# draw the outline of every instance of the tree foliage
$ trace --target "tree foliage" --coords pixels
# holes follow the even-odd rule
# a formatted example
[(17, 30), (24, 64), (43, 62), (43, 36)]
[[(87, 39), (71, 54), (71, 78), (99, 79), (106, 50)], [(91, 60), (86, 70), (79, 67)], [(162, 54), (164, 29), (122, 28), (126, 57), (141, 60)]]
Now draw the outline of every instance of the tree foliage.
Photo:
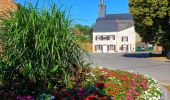
[(170, 0), (129, 0), (129, 8), (131, 15), (132, 15), (135, 22), (135, 29), (137, 33), (139, 33), (145, 43), (146, 42), (155, 44), (159, 44), (166, 48), (170, 46)]
[(77, 37), (79, 41), (80, 39), (80, 42), (92, 42), (92, 37), (93, 27), (85, 26), (80, 24), (76, 24), (72, 27), (73, 29), (73, 31), (76, 35), (77, 33)]
[(76, 24), (76, 26), (75, 24), (73, 28), (76, 29), (78, 29), (80, 32), (81, 33), (85, 35), (89, 35), (92, 34), (92, 27), (86, 26), (80, 24)]

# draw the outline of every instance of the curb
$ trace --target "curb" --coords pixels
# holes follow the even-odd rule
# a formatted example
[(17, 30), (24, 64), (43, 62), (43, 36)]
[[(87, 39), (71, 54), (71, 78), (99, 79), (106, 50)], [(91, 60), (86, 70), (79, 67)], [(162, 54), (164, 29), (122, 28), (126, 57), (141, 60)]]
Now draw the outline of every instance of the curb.
[(164, 87), (162, 86), (164, 85), (160, 85), (160, 87), (163, 93), (163, 95), (160, 100), (170, 100), (170, 94), (168, 90)]

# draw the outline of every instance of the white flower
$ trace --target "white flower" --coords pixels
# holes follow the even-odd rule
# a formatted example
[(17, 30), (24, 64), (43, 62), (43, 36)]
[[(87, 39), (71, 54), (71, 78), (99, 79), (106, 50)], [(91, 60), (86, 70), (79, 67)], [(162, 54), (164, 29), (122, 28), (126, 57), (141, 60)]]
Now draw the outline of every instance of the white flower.
[(50, 99), (51, 100), (55, 99), (55, 97), (53, 96), (51, 96)]

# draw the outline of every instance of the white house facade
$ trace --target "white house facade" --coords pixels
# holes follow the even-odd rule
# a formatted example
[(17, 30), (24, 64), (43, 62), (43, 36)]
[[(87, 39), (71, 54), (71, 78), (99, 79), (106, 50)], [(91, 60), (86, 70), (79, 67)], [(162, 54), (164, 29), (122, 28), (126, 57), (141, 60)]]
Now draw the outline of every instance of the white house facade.
[(135, 36), (136, 34), (134, 29), (134, 25), (132, 17), (128, 14), (106, 14), (106, 7), (104, 4), (104, 0), (101, 0), (99, 7), (99, 19), (98, 17), (94, 26), (93, 33), (93, 52), (96, 53), (123, 53), (127, 52), (130, 53), (135, 52), (135, 48), (136, 39), (135, 41), (136, 36)]

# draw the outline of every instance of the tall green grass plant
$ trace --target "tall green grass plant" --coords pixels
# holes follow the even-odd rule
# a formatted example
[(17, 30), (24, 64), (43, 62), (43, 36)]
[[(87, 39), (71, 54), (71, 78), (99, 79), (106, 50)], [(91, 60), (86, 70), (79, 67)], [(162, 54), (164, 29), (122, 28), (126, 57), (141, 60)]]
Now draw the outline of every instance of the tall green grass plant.
[(3, 91), (14, 92), (18, 94), (38, 92), (42, 92), (54, 89), (59, 89), (57, 88), (61, 85), (67, 86), (66, 87), (71, 89), (74, 79), (76, 79), (77, 71), (82, 69), (84, 66), (83, 55), (86, 54), (83, 49), (80, 48), (76, 41), (76, 37), (72, 33), (70, 25), (72, 20), (66, 16), (66, 11), (62, 10), (54, 4), (51, 6), (50, 10), (44, 9), (39, 9), (29, 4), (25, 6), (18, 6), (18, 10), (10, 13), (10, 17), (1, 17), (1, 22), (2, 26), (0, 33), (0, 41), (3, 47), (3, 51), (0, 56), (1, 76), (1, 82), (3, 85)]

